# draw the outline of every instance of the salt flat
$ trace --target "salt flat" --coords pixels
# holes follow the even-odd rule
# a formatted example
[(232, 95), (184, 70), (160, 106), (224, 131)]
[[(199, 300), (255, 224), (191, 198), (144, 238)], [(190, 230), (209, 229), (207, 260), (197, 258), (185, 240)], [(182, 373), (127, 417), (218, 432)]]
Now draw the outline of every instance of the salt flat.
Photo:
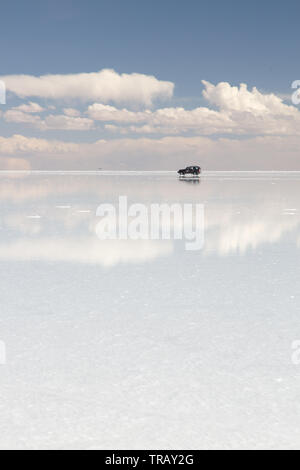
[[(200, 181), (179, 181), (175, 172), (138, 174), (124, 173), (17, 173), (1, 172), (0, 177), (0, 295), (0, 340), (6, 354), (0, 367), (0, 448), (54, 449), (103, 448), (191, 449), (200, 448), (300, 448), (300, 366), (295, 359), (295, 341), (300, 339), (299, 309), (300, 189), (300, 173), (260, 172), (256, 173), (214, 172), (204, 173)], [(205, 205), (205, 243), (200, 251), (187, 251), (182, 240), (99, 240), (95, 232), (97, 207), (102, 203), (116, 203), (120, 195), (126, 195), (131, 203), (197, 203)]]

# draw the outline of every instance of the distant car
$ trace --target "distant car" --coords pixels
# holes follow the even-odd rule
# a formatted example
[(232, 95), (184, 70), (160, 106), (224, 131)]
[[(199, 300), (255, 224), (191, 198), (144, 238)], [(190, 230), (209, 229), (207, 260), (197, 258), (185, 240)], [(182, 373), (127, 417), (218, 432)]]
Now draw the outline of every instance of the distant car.
[(198, 166), (189, 166), (184, 169), (182, 169), (178, 170), (178, 174), (181, 176), (190, 175), (200, 175), (201, 173), (201, 168)]

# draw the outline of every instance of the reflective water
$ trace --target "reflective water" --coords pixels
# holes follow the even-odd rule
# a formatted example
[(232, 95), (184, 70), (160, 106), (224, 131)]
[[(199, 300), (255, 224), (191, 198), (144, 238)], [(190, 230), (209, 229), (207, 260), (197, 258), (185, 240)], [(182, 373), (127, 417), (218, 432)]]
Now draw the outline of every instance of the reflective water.
[[(179, 181), (174, 173), (112, 174), (1, 173), (0, 181), (0, 364), (0, 448), (279, 448), (299, 448), (300, 440), (300, 364), (296, 341), (300, 339), (299, 255), (300, 243), (300, 173), (207, 173), (198, 181)], [(97, 207), (103, 202), (116, 203), (120, 195), (127, 195), (131, 203), (202, 203), (205, 210), (205, 244), (201, 251), (187, 251), (181, 240), (122, 240), (100, 241), (95, 232)]]

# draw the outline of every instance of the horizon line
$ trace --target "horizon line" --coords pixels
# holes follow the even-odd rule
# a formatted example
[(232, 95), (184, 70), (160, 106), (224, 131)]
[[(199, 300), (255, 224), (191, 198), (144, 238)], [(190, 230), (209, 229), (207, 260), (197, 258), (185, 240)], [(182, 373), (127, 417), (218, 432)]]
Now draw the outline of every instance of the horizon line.
[[(177, 175), (177, 170), (36, 170), (38, 169), (30, 170), (23, 170), (0, 170), (0, 174), (7, 174), (9, 173), (13, 174), (17, 173), (22, 174), (43, 173), (54, 174), (68, 173), (85, 174), (96, 174), (100, 175), (115, 174), (151, 174), (172, 174), (176, 173)], [(274, 174), (285, 173), (292, 174), (299, 173), (300, 175), (300, 170), (203, 170), (201, 174), (222, 173), (253, 173)]]

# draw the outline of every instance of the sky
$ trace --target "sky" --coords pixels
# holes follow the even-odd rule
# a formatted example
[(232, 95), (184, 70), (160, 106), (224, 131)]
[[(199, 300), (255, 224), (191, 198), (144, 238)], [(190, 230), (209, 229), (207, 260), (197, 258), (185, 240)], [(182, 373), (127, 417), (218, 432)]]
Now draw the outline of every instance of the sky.
[(197, 163), (208, 169), (300, 169), (298, 150), (300, 141), (300, 108), (297, 101), (290, 98), (298, 91), (291, 88), (292, 83), (300, 79), (298, 52), (299, 48), (299, 3), (295, 1), (275, 2), (269, 0), (248, 2), (228, 1), (124, 1), (30, 0), (26, 2), (13, 0), (1, 5), (1, 54), (0, 79), (6, 90), (6, 104), (0, 104), (0, 169), (144, 169), (175, 169), (179, 166)]

